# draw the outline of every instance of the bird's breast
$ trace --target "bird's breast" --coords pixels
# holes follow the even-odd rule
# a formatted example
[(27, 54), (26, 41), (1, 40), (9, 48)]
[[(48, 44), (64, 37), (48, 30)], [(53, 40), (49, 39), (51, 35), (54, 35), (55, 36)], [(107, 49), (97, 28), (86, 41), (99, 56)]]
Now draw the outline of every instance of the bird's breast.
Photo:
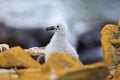
[(56, 44), (49, 44), (47, 47), (47, 49), (51, 52), (65, 52), (67, 48), (62, 42), (60, 42)]

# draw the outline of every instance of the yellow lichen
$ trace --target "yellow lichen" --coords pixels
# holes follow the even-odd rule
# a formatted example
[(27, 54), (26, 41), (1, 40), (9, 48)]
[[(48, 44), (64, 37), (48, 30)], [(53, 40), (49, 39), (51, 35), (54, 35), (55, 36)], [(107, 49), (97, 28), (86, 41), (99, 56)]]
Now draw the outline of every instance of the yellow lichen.
[(113, 80), (120, 80), (120, 63), (117, 67), (115, 72), (113, 76)]
[(108, 65), (114, 65), (115, 61), (114, 62), (115, 52), (114, 47), (112, 43), (115, 42), (113, 40), (117, 39), (118, 28), (117, 25), (109, 24), (108, 24), (104, 27), (103, 28), (101, 32), (102, 38), (101, 36), (101, 41), (103, 50), (103, 54), (104, 60)]
[(13, 47), (15, 48), (11, 48), (10, 50), (0, 53), (0, 67), (5, 67), (3, 68), (8, 67), (8, 68), (11, 67), (17, 67), (32, 68), (37, 68), (41, 67), (41, 65), (32, 59), (29, 54), (22, 49), (23, 48), (17, 47)]
[(108, 70), (107, 66), (103, 63), (96, 63), (98, 64), (93, 64), (89, 66), (88, 65), (82, 69), (70, 72), (58, 78), (57, 80), (105, 80), (107, 75), (108, 75)]
[(82, 62), (79, 60), (67, 54), (61, 53), (62, 54), (57, 53), (53, 53), (49, 58), (46, 63), (47, 64), (50, 66), (54, 67), (54, 68), (58, 67), (56, 68), (62, 68), (62, 69), (66, 68), (66, 69), (78, 67), (78, 68), (82, 68), (83, 66)]

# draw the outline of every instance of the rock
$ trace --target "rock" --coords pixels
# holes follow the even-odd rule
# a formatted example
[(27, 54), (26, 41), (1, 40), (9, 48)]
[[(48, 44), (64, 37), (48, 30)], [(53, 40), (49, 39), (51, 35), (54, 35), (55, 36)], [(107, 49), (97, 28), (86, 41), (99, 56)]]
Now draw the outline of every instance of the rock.
[[(80, 52), (84, 54), (79, 54), (79, 56), (80, 60), (84, 63), (82, 64), (86, 64), (85, 65), (94, 63), (98, 62), (103, 61), (103, 57), (102, 48), (100, 47), (96, 47), (98, 48), (94, 48), (89, 50), (87, 50)], [(94, 56), (93, 57), (93, 55), (94, 55)]]
[[(89, 30), (82, 34), (79, 34), (77, 37), (76, 49), (79, 55), (79, 57), (84, 64), (89, 64), (101, 61), (103, 61), (103, 57), (100, 55), (102, 55), (101, 48), (100, 37), (100, 33), (102, 26), (106, 23), (102, 24), (100, 22), (98, 26), (98, 24), (93, 26), (96, 26), (94, 28), (90, 28)], [(91, 27), (93, 27), (92, 25)]]
[(44, 78), (44, 74), (42, 74), (40, 69), (39, 68), (37, 69), (25, 69), (17, 70), (17, 72), (19, 75), (20, 77), (16, 80), (41, 80), (39, 79), (43, 80), (47, 80), (45, 79)]
[[(10, 48), (9, 50), (2, 52), (1, 51), (0, 58), (0, 80), (99, 80), (106, 80), (107, 77), (109, 77), (108, 80), (111, 79), (119, 79), (119, 63), (116, 70), (114, 67), (109, 70), (109, 68), (110, 66), (104, 62), (99, 62), (94, 64), (84, 65), (83, 64), (81, 61), (67, 54), (61, 53), (55, 53), (51, 54), (47, 61), (47, 62), (42, 65), (41, 65), (34, 60), (31, 56), (36, 56), (34, 55), (40, 56), (38, 55), (44, 54), (45, 56), (44, 52), (45, 48), (34, 47), (29, 49), (25, 50), (18, 46), (16, 47)], [(17, 69), (14, 68), (17, 67)], [(112, 43), (111, 44), (113, 47)], [(114, 40), (113, 42), (115, 42)]]
[(42, 71), (39, 69), (20, 69), (19, 71), (18, 69), (16, 73), (9, 72), (11, 71), (4, 73), (0, 74), (0, 80), (41, 80), (39, 79), (43, 80), (47, 80), (41, 76), (44, 76), (40, 74), (42, 73), (39, 73)]
[(25, 51), (21, 48), (19, 47), (14, 47), (10, 49), (1, 53), (0, 56), (0, 68), (3, 68), (1, 67), (6, 68), (15, 67), (30, 68), (40, 68), (41, 65), (32, 59), (32, 57), (30, 57), (30, 55)]
[(46, 63), (46, 65), (48, 65), (52, 67), (53, 68), (57, 68), (66, 69), (79, 68), (79, 69), (84, 67), (83, 66), (83, 65), (81, 61), (67, 54), (62, 53), (58, 54), (60, 53), (54, 53), (52, 54), (51, 54)]
[(10, 47), (13, 47), (18, 45), (25, 49), (25, 48), (29, 48), (35, 46), (46, 46), (49, 42), (50, 38), (52, 37), (53, 33), (47, 32), (42, 28), (38, 27), (40, 28), (25, 29), (21, 29), (15, 28), (11, 26), (5, 25), (4, 22), (0, 22), (0, 44), (6, 43), (10, 45)]
[(108, 65), (114, 65), (115, 64), (115, 60), (114, 59), (116, 51), (115, 53), (115, 47), (113, 42), (115, 42), (112, 40), (116, 39), (117, 41), (117, 36), (115, 35), (119, 32), (118, 31), (117, 25), (109, 24), (108, 24), (102, 29), (101, 33), (102, 37), (101, 36), (101, 41), (103, 50), (103, 54), (104, 60)]
[(19, 75), (15, 73), (17, 72), (13, 69), (0, 69), (0, 80), (14, 80), (15, 79), (16, 80), (19, 76)]
[(101, 32), (102, 36), (101, 41), (102, 42), (103, 54), (105, 63), (108, 65), (109, 70), (109, 74), (106, 79), (107, 80), (119, 80), (120, 78), (119, 76), (120, 72), (120, 25), (107, 24), (102, 30)]
[(97, 79), (102, 80), (106, 80), (106, 76), (108, 75), (108, 70), (107, 66), (105, 66), (104, 62), (103, 64), (99, 63), (96, 64), (92, 64), (94, 65), (87, 66), (81, 70), (75, 70), (77, 71), (70, 72), (58, 78), (57, 80), (99, 80)]
[(119, 80), (120, 78), (120, 64), (118, 64), (114, 74), (113, 76), (113, 80)]
[[(14, 80), (14, 79), (17, 80), (53, 80), (62, 75), (68, 72), (75, 71), (73, 70), (81, 69), (83, 68), (83, 64), (77, 59), (73, 57), (66, 54), (52, 54), (48, 60), (45, 64), (41, 65), (41, 67), (40, 67), (31, 67), (36, 64), (35, 63), (31, 63), (31, 64), (29, 68), (20, 68), (19, 70), (19, 68), (15, 71), (17, 72), (13, 74), (13, 72), (8, 71), (9, 73), (4, 72), (1, 74), (0, 75), (0, 79), (9, 80), (9, 79)], [(19, 52), (15, 50), (15, 48), (12, 48), (12, 50), (16, 51), (12, 54), (18, 54), (15, 52)], [(25, 57), (19, 59), (21, 62), (22, 60), (26, 58), (23, 58)], [(17, 47), (16, 48), (18, 50), (20, 49), (21, 51), (21, 48)], [(21, 56), (15, 56), (18, 58)], [(28, 58), (27, 62), (30, 60)], [(8, 52), (10, 53), (9, 49)], [(22, 53), (18, 53), (21, 54), (22, 56)], [(3, 53), (6, 54), (8, 53)], [(24, 52), (23, 54), (25, 54)], [(25, 64), (27, 65), (27, 63)], [(37, 66), (37, 64), (35, 65)]]
[(45, 64), (43, 64), (42, 68), (42, 72), (45, 73), (50, 74), (48, 75), (50, 80), (53, 80), (60, 76), (65, 74), (66, 73), (76, 70), (84, 68), (83, 67), (83, 66), (82, 62), (75, 58), (67, 54), (61, 53), (62, 54), (54, 53), (53, 54), (52, 53)]

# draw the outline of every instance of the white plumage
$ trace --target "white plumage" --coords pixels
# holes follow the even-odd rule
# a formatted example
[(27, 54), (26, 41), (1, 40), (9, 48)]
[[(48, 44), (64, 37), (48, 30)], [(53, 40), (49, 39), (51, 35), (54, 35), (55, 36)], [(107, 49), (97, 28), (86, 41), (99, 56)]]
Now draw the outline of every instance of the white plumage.
[(63, 23), (61, 23), (54, 26), (48, 27), (46, 29), (47, 31), (51, 30), (55, 31), (55, 33), (50, 41), (50, 43), (46, 46), (45, 59), (46, 60), (47, 60), (49, 56), (53, 53), (63, 53), (68, 54), (78, 59), (78, 55), (74, 47), (72, 47), (70, 43), (69, 43), (67, 38), (68, 36), (68, 28), (67, 24)]

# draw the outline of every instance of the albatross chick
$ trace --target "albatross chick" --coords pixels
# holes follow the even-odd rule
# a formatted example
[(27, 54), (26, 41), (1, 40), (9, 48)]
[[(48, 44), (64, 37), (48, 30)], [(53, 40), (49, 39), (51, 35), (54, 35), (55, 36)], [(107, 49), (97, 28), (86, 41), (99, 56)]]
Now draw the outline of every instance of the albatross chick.
[(72, 47), (72, 46), (68, 41), (67, 36), (68, 38), (68, 28), (67, 24), (63, 23), (59, 23), (59, 24), (52, 26), (46, 28), (46, 31), (54, 31), (55, 33), (50, 41), (50, 43), (46, 46), (45, 57), (46, 62), (47, 60), (52, 53), (63, 53), (68, 54), (78, 59), (78, 55), (74, 47)]

